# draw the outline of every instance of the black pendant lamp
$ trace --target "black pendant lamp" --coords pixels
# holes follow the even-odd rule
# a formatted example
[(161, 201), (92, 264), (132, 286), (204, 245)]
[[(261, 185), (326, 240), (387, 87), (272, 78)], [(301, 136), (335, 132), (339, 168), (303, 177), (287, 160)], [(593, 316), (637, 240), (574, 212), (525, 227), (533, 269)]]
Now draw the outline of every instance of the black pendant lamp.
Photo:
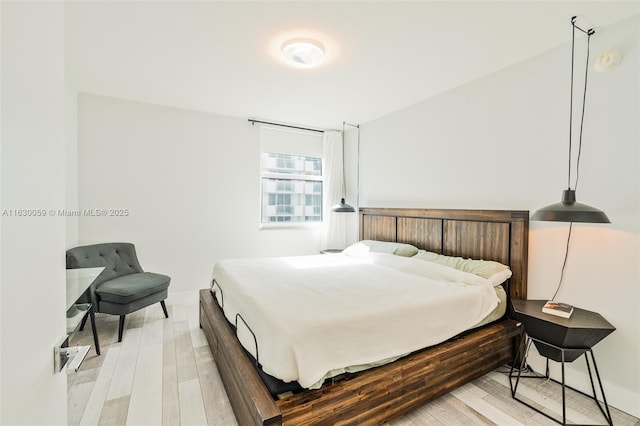
[(532, 220), (547, 221), (574, 222), (597, 223), (610, 223), (610, 221), (605, 213), (598, 209), (585, 204), (576, 202), (575, 190), (569, 189), (563, 191), (561, 202), (544, 207), (536, 211), (532, 216)]
[(579, 30), (587, 35), (587, 52), (583, 98), (577, 162), (579, 168), (582, 140), (582, 132), (583, 128), (589, 63), (589, 44), (590, 36), (596, 32), (592, 29), (584, 30), (576, 25), (576, 17), (571, 17), (572, 31), (571, 81), (569, 137), (569, 160), (568, 189), (563, 191), (562, 198), (560, 202), (542, 208), (533, 213), (532, 220), (570, 222), (601, 223), (610, 223), (610, 221), (604, 212), (588, 205), (576, 202), (576, 191), (579, 175), (578, 169), (576, 172), (576, 183), (574, 189), (571, 189), (571, 174), (572, 140), (573, 97), (574, 73), (575, 31)]
[(331, 209), (332, 212), (345, 213), (352, 213), (356, 211), (354, 207), (350, 205), (345, 202), (345, 198), (341, 198), (341, 200), (339, 204), (335, 204)]
[[(331, 212), (344, 213), (355, 213), (356, 209), (350, 205), (345, 202), (346, 182), (346, 177), (344, 171), (344, 141), (345, 123), (343, 120), (342, 131), (342, 155), (343, 153), (342, 162), (343, 175), (342, 188), (342, 197), (340, 203), (335, 205), (331, 207)], [(358, 130), (359, 132), (359, 126), (357, 126)]]

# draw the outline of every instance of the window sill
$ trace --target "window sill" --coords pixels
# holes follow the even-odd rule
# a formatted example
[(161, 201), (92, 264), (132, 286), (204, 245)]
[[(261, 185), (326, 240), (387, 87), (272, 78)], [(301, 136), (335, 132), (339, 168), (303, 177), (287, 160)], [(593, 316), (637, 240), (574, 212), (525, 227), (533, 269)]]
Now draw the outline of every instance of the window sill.
[(271, 230), (278, 229), (282, 230), (299, 229), (317, 229), (323, 226), (323, 222), (303, 223), (286, 223), (280, 222), (282, 223), (259, 223), (259, 230)]

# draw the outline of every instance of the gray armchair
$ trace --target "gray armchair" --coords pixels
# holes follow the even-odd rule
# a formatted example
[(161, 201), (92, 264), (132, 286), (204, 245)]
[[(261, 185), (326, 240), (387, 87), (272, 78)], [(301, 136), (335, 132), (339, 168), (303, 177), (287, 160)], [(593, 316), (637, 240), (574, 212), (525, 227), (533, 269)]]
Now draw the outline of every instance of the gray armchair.
[(160, 301), (166, 319), (169, 318), (164, 300), (167, 298), (170, 277), (156, 273), (144, 272), (138, 261), (134, 245), (130, 243), (104, 243), (77, 247), (67, 250), (66, 255), (66, 269), (71, 269), (91, 267), (104, 267), (103, 271), (90, 286), (81, 301), (92, 303), (95, 311), (120, 316), (118, 342), (122, 340), (125, 319), (126, 315)]

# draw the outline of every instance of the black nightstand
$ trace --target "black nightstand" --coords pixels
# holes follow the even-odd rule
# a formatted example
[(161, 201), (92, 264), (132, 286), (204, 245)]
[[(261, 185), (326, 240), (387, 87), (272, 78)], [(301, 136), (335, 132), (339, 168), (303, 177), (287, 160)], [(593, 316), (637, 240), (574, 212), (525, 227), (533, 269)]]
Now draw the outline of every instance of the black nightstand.
[[(515, 359), (521, 359), (521, 364), (516, 374), (513, 366), (509, 375), (513, 398), (560, 424), (566, 424), (565, 387), (590, 397), (595, 401), (608, 424), (613, 425), (611, 417), (593, 352), (591, 348), (601, 340), (616, 329), (598, 313), (574, 307), (574, 311), (570, 318), (565, 318), (549, 314), (543, 313), (542, 308), (547, 300), (522, 300), (514, 299), (512, 302), (516, 318), (523, 324), (525, 331)], [(549, 359), (561, 363), (562, 375), (562, 395), (563, 417), (561, 422), (527, 403), (516, 396), (517, 388), (520, 378), (538, 378), (549, 379)], [(586, 394), (565, 384), (565, 363), (574, 361), (584, 354), (591, 384), (593, 395)], [(521, 376), (521, 372), (526, 364), (526, 355), (532, 342), (536, 347), (539, 353), (546, 358), (546, 369), (545, 376)], [(604, 406), (598, 400), (591, 369), (591, 363), (596, 376)], [(520, 352), (524, 350), (524, 357)], [(591, 357), (590, 363), (588, 353)]]
[(320, 250), (320, 253), (323, 254), (337, 254), (342, 253), (343, 249), (323, 249), (325, 250)]

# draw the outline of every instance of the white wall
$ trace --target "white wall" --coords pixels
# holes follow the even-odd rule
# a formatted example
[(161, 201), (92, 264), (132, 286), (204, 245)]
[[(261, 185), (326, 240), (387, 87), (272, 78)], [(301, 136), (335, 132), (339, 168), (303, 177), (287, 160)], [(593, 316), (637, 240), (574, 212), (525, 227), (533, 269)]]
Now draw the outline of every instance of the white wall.
[[(520, 209), (533, 210), (558, 201), (567, 184), (570, 44), (541, 55), (362, 126), (360, 202), (362, 206)], [(622, 52), (622, 61), (618, 68), (603, 74), (590, 72), (579, 186), (577, 192), (578, 200), (604, 210), (612, 221), (611, 225), (575, 225), (564, 283), (557, 299), (600, 313), (618, 329), (594, 348), (609, 403), (636, 416), (640, 416), (640, 269), (640, 189), (638, 37), (639, 19), (637, 15), (616, 25), (599, 29), (591, 41), (593, 59), (601, 52), (614, 48)], [(552, 296), (559, 279), (568, 224), (531, 222), (528, 296), (532, 299), (546, 299)], [(584, 361), (571, 364), (568, 381), (586, 390)], [(584, 50), (584, 39), (579, 39), (577, 53)], [(531, 362), (542, 371), (539, 359)]]
[(170, 292), (208, 287), (214, 263), (222, 258), (314, 254), (320, 249), (320, 229), (260, 229), (259, 127), (251, 125), (247, 120), (84, 94), (80, 94), (78, 101), (78, 159), (79, 209), (128, 209), (127, 217), (80, 217), (80, 241), (85, 244), (108, 241), (129, 241), (135, 243), (140, 261), (144, 269), (172, 276)]
[[(1, 305), (0, 424), (63, 425), (67, 423), (66, 374), (53, 374), (53, 346), (65, 333), (65, 274), (64, 270), (65, 226), (64, 219), (48, 213), (50, 209), (64, 208), (65, 202), (65, 122), (63, 2), (0, 2), (2, 71), (1, 80), (1, 206), (3, 213), (1, 220)], [(15, 209), (46, 209), (45, 217), (16, 216)]]

